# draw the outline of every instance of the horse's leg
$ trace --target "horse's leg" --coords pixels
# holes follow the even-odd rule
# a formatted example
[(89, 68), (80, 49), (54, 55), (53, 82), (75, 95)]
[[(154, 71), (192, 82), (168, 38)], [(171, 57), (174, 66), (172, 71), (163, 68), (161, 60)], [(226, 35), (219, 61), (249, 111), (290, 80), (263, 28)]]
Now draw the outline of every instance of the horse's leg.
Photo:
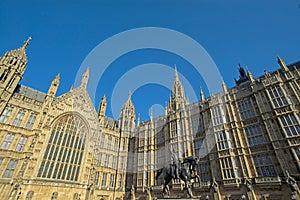
[(197, 175), (198, 183), (199, 183), (199, 187), (201, 187), (201, 179), (200, 175), (197, 174), (196, 177)]
[(168, 185), (166, 185), (167, 191), (167, 196), (169, 199), (170, 195), (170, 189)]
[(166, 179), (166, 183), (165, 181), (168, 191), (168, 197), (170, 197), (170, 190), (168, 185), (172, 179), (171, 175), (170, 177), (169, 175)]
[(188, 197), (191, 198), (193, 197), (193, 194), (190, 186), (188, 185), (187, 187)]
[[(191, 188), (189, 184), (188, 176), (185, 176), (184, 179), (185, 187), (187, 191), (188, 198), (192, 198), (193, 196), (193, 194)], [(192, 176), (191, 175), (190, 179), (196, 178)]]
[(166, 182), (166, 180), (164, 178), (163, 189), (163, 193), (162, 191), (163, 197), (164, 199), (165, 197), (165, 193), (167, 189), (166, 185), (167, 187)]

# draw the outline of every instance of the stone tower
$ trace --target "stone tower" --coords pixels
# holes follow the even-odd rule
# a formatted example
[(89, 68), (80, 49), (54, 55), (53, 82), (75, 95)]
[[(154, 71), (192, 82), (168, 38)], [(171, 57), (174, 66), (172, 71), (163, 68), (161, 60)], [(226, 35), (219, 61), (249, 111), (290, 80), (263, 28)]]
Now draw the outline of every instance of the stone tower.
[(19, 82), (23, 77), (23, 75), (26, 69), (27, 59), (26, 52), (26, 48), (28, 45), (31, 38), (30, 36), (23, 44), (20, 48), (6, 52), (5, 55), (0, 58), (0, 113), (1, 113), (17, 87), (17, 86)]
[[(166, 161), (169, 163), (168, 159), (175, 159), (187, 157), (193, 155), (192, 137), (190, 131), (188, 124), (188, 112), (186, 108), (188, 102), (185, 97), (184, 89), (179, 79), (177, 70), (175, 65), (174, 70), (174, 82), (172, 88), (172, 95), (170, 100), (167, 106), (167, 119), (165, 127), (165, 137), (167, 141), (166, 145), (171, 145), (167, 148), (170, 152), (166, 152), (167, 157)], [(168, 155), (170, 153), (173, 155)]]

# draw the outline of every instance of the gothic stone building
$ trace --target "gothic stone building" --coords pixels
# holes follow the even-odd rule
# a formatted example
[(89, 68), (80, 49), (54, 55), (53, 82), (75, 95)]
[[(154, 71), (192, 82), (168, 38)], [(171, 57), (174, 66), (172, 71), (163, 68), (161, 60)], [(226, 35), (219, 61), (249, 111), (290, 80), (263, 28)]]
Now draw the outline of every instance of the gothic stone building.
[[(185, 157), (198, 156), (200, 160), (197, 169), (202, 182), (192, 182), (193, 193), (201, 199), (247, 199), (251, 200), (270, 199), (300, 199), (299, 191), (293, 192), (293, 188), (298, 189), (297, 182), (300, 178), (300, 131), (299, 106), (300, 62), (288, 65), (278, 57), (280, 69), (257, 78), (253, 78), (252, 73), (239, 67), (240, 76), (235, 87), (228, 89), (223, 81), (223, 92), (205, 98), (202, 90), (200, 94), (201, 100), (190, 104), (185, 97), (183, 88), (177, 74), (176, 67), (171, 99), (167, 105), (165, 115), (155, 118), (150, 115), (150, 121), (140, 123), (136, 118), (134, 106), (130, 94), (121, 111), (119, 121), (106, 117), (106, 96), (103, 97), (96, 111), (86, 90), (89, 76), (89, 69), (83, 74), (80, 86), (56, 97), (56, 92), (59, 86), (60, 76), (56, 76), (50, 85), (47, 94), (19, 84), (25, 72), (27, 60), (26, 51), (29, 39), (20, 48), (6, 52), (0, 59), (0, 199), (101, 199), (105, 200), (133, 198), (129, 189), (133, 187), (136, 199), (148, 199), (146, 191), (151, 186), (152, 196), (161, 197), (161, 178), (155, 180), (156, 170), (173, 162), (174, 156), (182, 161)], [(182, 183), (174, 181), (171, 189), (174, 197), (181, 198), (186, 194), (182, 189)]]

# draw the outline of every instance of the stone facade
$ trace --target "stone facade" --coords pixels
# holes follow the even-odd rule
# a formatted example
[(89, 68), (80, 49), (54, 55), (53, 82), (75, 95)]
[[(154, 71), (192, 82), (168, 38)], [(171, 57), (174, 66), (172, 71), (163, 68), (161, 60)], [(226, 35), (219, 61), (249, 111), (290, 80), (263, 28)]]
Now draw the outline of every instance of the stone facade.
[[(119, 121), (106, 117), (106, 96), (102, 98), (97, 112), (86, 90), (89, 77), (89, 69), (83, 74), (80, 86), (56, 97), (56, 93), (60, 80), (60, 75), (55, 76), (46, 94), (19, 84), (25, 72), (27, 60), (26, 51), (30, 37), (19, 49), (8, 51), (0, 59), (0, 199), (134, 199), (149, 199), (149, 196), (161, 198), (161, 178), (155, 179), (156, 171), (177, 159), (181, 160), (190, 156), (198, 156), (200, 160), (197, 168), (202, 183), (192, 182), (193, 194), (201, 199), (247, 199), (251, 200), (270, 199), (300, 199), (297, 182), (300, 178), (300, 121), (299, 117), (300, 83), (300, 62), (288, 65), (278, 56), (279, 69), (257, 78), (253, 77), (250, 71), (239, 68), (240, 76), (235, 87), (228, 89), (223, 81), (223, 92), (205, 98), (201, 89), (199, 102), (189, 103), (186, 98), (175, 67), (174, 83), (171, 97), (167, 106), (165, 115), (155, 118), (150, 113), (150, 120), (142, 123), (136, 117), (130, 93), (121, 111)], [(171, 190), (174, 197), (183, 198), (185, 193), (180, 182), (173, 182)]]
[[(148, 187), (152, 187), (152, 195), (162, 199), (161, 178), (155, 181), (155, 175), (157, 170), (172, 163), (174, 158), (182, 161), (185, 157), (197, 155), (200, 159), (197, 171), (201, 178), (201, 183), (193, 182), (193, 194), (202, 199), (248, 199), (252, 200), (269, 199), (300, 199), (297, 181), (300, 177), (300, 170), (299, 161), (300, 157), (299, 142), (300, 131), (299, 120), (299, 104), (300, 62), (295, 63), (287, 66), (279, 56), (277, 59), (280, 69), (270, 73), (266, 72), (263, 76), (254, 79), (250, 71), (245, 71), (240, 65), (239, 70), (240, 77), (233, 88), (227, 89), (226, 84), (222, 82), (223, 92), (205, 98), (202, 89), (200, 93), (201, 100), (193, 103), (188, 103), (184, 95), (184, 91), (175, 68), (175, 75), (171, 98), (167, 107), (165, 115), (154, 119), (150, 115), (150, 121), (138, 124), (133, 131), (130, 140), (131, 147), (128, 152), (132, 155), (130, 163), (134, 162), (134, 172), (132, 178), (127, 178), (127, 186), (136, 185), (136, 198), (147, 199), (146, 191)], [(182, 189), (183, 183), (173, 182), (171, 190), (174, 198), (183, 198), (187, 196)]]
[[(60, 96), (55, 96), (60, 80), (60, 75), (56, 76), (50, 85), (47, 93), (43, 93), (19, 84), (25, 72), (27, 60), (26, 53), (26, 48), (29, 42), (29, 38), (20, 48), (8, 52), (0, 58), (0, 143), (0, 199), (108, 199), (123, 199), (125, 192), (125, 186), (128, 137), (118, 126), (119, 122), (105, 116), (106, 102), (105, 96), (100, 103), (98, 113), (95, 109), (86, 90), (89, 76), (89, 69), (84, 73), (79, 87), (75, 88)], [(120, 120), (122, 124), (126, 115)]]

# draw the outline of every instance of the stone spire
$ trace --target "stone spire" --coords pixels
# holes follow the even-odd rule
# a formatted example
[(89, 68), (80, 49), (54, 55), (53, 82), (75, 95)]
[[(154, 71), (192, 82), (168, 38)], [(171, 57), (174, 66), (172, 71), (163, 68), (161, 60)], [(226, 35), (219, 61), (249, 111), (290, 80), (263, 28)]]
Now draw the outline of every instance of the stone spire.
[(106, 95), (104, 93), (104, 95), (101, 100), (99, 104), (98, 111), (98, 117), (102, 117), (105, 116), (107, 105)]
[(54, 97), (55, 96), (60, 83), (60, 74), (58, 74), (53, 80), (51, 83), (51, 84), (48, 90), (47, 95)]
[(25, 40), (21, 48), (23, 49), (27, 49), (26, 48), (29, 44), (29, 42), (32, 38), (30, 35), (26, 41)]
[(82, 86), (86, 88), (88, 83), (89, 77), (89, 69), (88, 67), (82, 76), (81, 85)]
[(29, 44), (29, 41), (33, 38), (29, 37), (28, 38), (23, 44), (20, 48), (9, 51), (4, 55), (8, 57), (16, 58), (21, 61), (24, 65), (27, 64), (27, 60), (26, 49)]
[(184, 90), (182, 85), (179, 79), (178, 73), (177, 71), (176, 64), (174, 67), (174, 82), (173, 82), (171, 98), (167, 106), (167, 113), (171, 113), (179, 109), (185, 109), (185, 107), (187, 103), (187, 101), (184, 94)]
[(283, 59), (278, 56), (277, 57), (277, 61), (280, 66), (282, 70), (287, 71), (289, 70), (285, 63)]
[(175, 99), (180, 98), (185, 99), (184, 90), (182, 85), (179, 79), (178, 73), (177, 71), (176, 64), (174, 67), (174, 82), (172, 88), (172, 99)]

